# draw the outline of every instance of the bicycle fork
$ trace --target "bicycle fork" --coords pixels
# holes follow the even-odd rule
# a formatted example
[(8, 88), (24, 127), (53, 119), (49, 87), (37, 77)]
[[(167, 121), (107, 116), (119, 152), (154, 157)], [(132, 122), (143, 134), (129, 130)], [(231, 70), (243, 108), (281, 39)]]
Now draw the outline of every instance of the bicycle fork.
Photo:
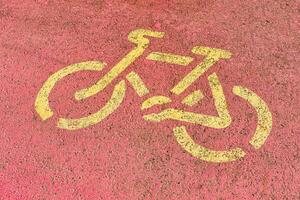
[(149, 40), (143, 36), (148, 36), (157, 38), (161, 38), (165, 35), (164, 34), (163, 32), (156, 32), (143, 29), (139, 29), (132, 31), (128, 36), (128, 40), (138, 45), (124, 57), (106, 74), (95, 84), (89, 88), (83, 89), (75, 93), (75, 97), (77, 100), (81, 100), (87, 98), (100, 92), (110, 83), (118, 76), (128, 67), (139, 57), (140, 57), (148, 46), (149, 44)]

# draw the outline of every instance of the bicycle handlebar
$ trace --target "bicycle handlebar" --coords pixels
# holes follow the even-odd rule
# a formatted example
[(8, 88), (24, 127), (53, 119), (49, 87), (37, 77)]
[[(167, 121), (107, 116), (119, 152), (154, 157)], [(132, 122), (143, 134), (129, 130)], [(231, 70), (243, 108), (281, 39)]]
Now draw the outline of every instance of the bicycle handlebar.
[(149, 39), (145, 38), (145, 36), (153, 37), (158, 38), (162, 38), (164, 36), (164, 32), (160, 32), (154, 31), (143, 29), (136, 29), (138, 30), (134, 30), (129, 33), (128, 38), (129, 41), (138, 45), (138, 46), (142, 45), (146, 45), (149, 44)]

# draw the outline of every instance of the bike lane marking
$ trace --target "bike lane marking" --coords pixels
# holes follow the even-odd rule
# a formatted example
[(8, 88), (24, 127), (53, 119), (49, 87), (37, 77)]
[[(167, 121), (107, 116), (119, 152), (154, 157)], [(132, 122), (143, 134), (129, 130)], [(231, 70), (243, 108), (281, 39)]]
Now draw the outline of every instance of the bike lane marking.
[(167, 63), (180, 65), (185, 66), (189, 65), (193, 60), (193, 58), (192, 57), (177, 55), (169, 53), (153, 52), (146, 57), (146, 59), (156, 61), (166, 62)]
[(59, 80), (60, 80), (66, 76), (84, 70), (97, 71), (101, 71), (105, 65), (105, 63), (103, 63), (96, 61), (86, 61), (88, 62), (83, 62), (75, 64), (70, 65), (56, 72), (49, 77), (44, 83), (42, 87), (39, 91), (35, 101), (35, 109), (36, 111), (42, 119), (43, 120), (45, 120), (49, 118), (53, 115), (53, 112), (49, 104), (49, 96), (51, 91)]
[(186, 130), (187, 129), (184, 126), (173, 128), (173, 132), (175, 137), (177, 141), (183, 149), (190, 153), (193, 156), (202, 160), (209, 162), (213, 162), (217, 163), (228, 162), (234, 161), (241, 158), (245, 156), (247, 154), (240, 148), (236, 148), (224, 151), (218, 151), (212, 150), (194, 142), (194, 141), (191, 137)]
[(99, 111), (88, 116), (76, 119), (59, 118), (57, 126), (60, 128), (70, 130), (76, 130), (88, 127), (89, 126), (94, 125), (100, 122), (111, 114), (119, 107), (123, 100), (125, 96), (126, 87), (125, 82), (126, 81), (122, 80), (114, 87), (114, 90), (112, 95), (110, 99)]
[(132, 72), (129, 73), (126, 77), (126, 78), (132, 86), (134, 90), (135, 90), (139, 97), (141, 97), (149, 93), (149, 90), (148, 89), (141, 78), (138, 74), (132, 71)]
[(151, 97), (147, 99), (142, 103), (141, 108), (143, 110), (151, 107), (155, 105), (160, 105), (164, 104), (169, 103), (172, 101), (171, 99), (165, 96), (155, 96)]
[(266, 103), (256, 94), (252, 91), (246, 88), (240, 86), (236, 86), (232, 89), (234, 94), (239, 96), (249, 102), (255, 110), (257, 114), (258, 121), (257, 122), (257, 126), (253, 136), (252, 137), (249, 143), (256, 149), (259, 149), (265, 142), (271, 131), (272, 127), (272, 115)]
[(208, 77), (210, 87), (212, 91), (214, 100), (214, 104), (217, 110), (218, 116), (213, 116), (195, 113), (193, 112), (189, 112), (181, 110), (169, 108), (162, 111), (158, 113), (154, 113), (143, 116), (145, 120), (154, 121), (159, 122), (164, 120), (169, 119), (200, 125), (218, 129), (220, 128), (224, 128), (229, 126), (231, 122), (231, 117), (228, 110), (226, 101), (222, 87), (216, 74), (214, 73)]
[(192, 106), (196, 104), (202, 99), (204, 98), (204, 97), (203, 93), (199, 90), (196, 90), (194, 91), (187, 96), (182, 100), (182, 104), (184, 104), (191, 107)]
[(158, 38), (162, 38), (164, 36), (164, 32), (155, 32), (150, 30), (142, 29), (137, 29), (135, 30), (130, 32), (128, 36), (128, 40), (131, 42), (135, 43), (137, 46), (121, 59), (116, 65), (112, 67), (110, 71), (106, 74), (96, 83), (88, 88), (83, 89), (78, 91), (75, 93), (75, 97), (77, 100), (81, 100), (87, 98), (100, 92), (119, 75), (134, 61), (140, 56), (143, 54), (144, 50), (148, 47), (150, 41), (146, 38), (143, 37), (145, 36)]
[(212, 66), (221, 59), (228, 59), (231, 57), (231, 53), (228, 51), (220, 49), (200, 46), (197, 46), (192, 49), (193, 54), (194, 53), (200, 55), (205, 56), (204, 60), (198, 65), (190, 72), (175, 86), (170, 91), (177, 95), (181, 94), (184, 91), (198, 79), (205, 72)]
[[(218, 116), (212, 116), (170, 108), (164, 110), (158, 113), (147, 114), (142, 117), (146, 120), (156, 122), (160, 122), (167, 119), (195, 124), (217, 129), (229, 127), (232, 120), (228, 110), (224, 92), (216, 73), (212, 73), (208, 78)], [(137, 43), (137, 47), (131, 51), (105, 75), (95, 84), (76, 93), (75, 96), (83, 91), (89, 91), (88, 95), (96, 94), (100, 91), (123, 71), (139, 56), (143, 53), (149, 42), (144, 36), (151, 36), (161, 37), (161, 33), (148, 30), (138, 29), (129, 33), (129, 40)], [(38, 93), (35, 103), (35, 109), (44, 121), (52, 116), (53, 112), (50, 107), (48, 99), (51, 91), (57, 82), (64, 77), (82, 70), (93, 70), (100, 71), (104, 67), (105, 63), (93, 61), (89, 61), (71, 65), (60, 70), (49, 77)], [(69, 130), (75, 130), (88, 127), (100, 122), (116, 110), (121, 104), (125, 96), (126, 88), (126, 83), (122, 79), (114, 88), (112, 96), (104, 106), (98, 111), (87, 116), (75, 119), (59, 118), (57, 127)], [(263, 100), (250, 90), (236, 85), (233, 89), (233, 93), (248, 101), (255, 109), (258, 115), (258, 124), (255, 133), (249, 143), (257, 149), (263, 145), (271, 130), (272, 124), (272, 116)], [(195, 46), (192, 51), (195, 53), (206, 56), (203, 62), (198, 65), (181, 80), (171, 91), (181, 93), (201, 76), (204, 72), (221, 58), (226, 59), (231, 58), (231, 53), (225, 50), (200, 46)], [(193, 144), (194, 150), (188, 150), (186, 146), (181, 144), (183, 148), (196, 157), (214, 162), (227, 162), (235, 160), (233, 154), (238, 153), (234, 150), (220, 151), (213, 151), (199, 145)], [(183, 65), (190, 63), (192, 59), (188, 57), (156, 52), (150, 54), (147, 59), (174, 64)], [(138, 74), (133, 71), (126, 75), (126, 78), (140, 98), (150, 92)], [(161, 105), (171, 102), (170, 98), (163, 96), (153, 96), (144, 101), (141, 106), (141, 110), (157, 105)], [(183, 99), (181, 103), (191, 106), (198, 102), (204, 97), (200, 90), (196, 90)], [(185, 139), (181, 141), (193, 142), (191, 138), (186, 137), (186, 130), (178, 127), (173, 130)], [(195, 151), (205, 151), (210, 152), (212, 158), (209, 159), (199, 152), (197, 157)], [(225, 156), (230, 157), (229, 159), (221, 158)], [(86, 98), (86, 92), (82, 97)]]

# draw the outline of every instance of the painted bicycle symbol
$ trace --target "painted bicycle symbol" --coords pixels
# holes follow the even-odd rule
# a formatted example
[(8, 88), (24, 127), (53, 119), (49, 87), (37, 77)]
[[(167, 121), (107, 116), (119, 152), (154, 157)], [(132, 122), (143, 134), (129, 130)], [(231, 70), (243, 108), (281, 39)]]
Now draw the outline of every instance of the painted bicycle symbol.
[[(216, 73), (212, 73), (207, 77), (214, 101), (218, 116), (207, 115), (170, 108), (162, 110), (158, 113), (147, 114), (143, 116), (144, 120), (155, 122), (160, 122), (167, 119), (175, 120), (208, 127), (216, 129), (227, 128), (231, 123), (231, 116), (228, 110), (226, 101), (222, 86)], [(159, 32), (143, 29), (138, 29), (129, 33), (128, 40), (136, 46), (126, 55), (101, 78), (93, 85), (87, 88), (79, 90), (75, 94), (76, 100), (82, 100), (92, 96), (100, 92), (104, 89), (137, 59), (142, 55), (150, 43), (149, 38), (162, 38), (165, 32)], [(106, 63), (95, 61), (88, 61), (67, 66), (51, 75), (44, 83), (38, 93), (35, 103), (35, 109), (43, 121), (49, 119), (54, 114), (49, 104), (49, 96), (56, 83), (66, 76), (83, 70), (94, 71), (101, 71)], [(234, 148), (229, 150), (219, 151), (210, 149), (194, 142), (187, 131), (185, 126), (178, 126), (173, 128), (173, 132), (176, 139), (180, 146), (194, 157), (210, 162), (227, 162), (237, 160), (247, 155), (241, 148)], [(58, 118), (57, 126), (62, 129), (75, 130), (87, 127), (100, 122), (114, 112), (123, 102), (126, 92), (126, 84), (125, 80), (121, 80), (114, 87), (111, 97), (100, 110), (90, 115), (79, 118)], [(249, 143), (256, 149), (259, 149), (265, 142), (271, 130), (272, 124), (272, 116), (265, 102), (255, 93), (249, 89), (241, 86), (234, 86), (231, 92), (245, 100), (254, 108), (257, 113), (257, 127)], [(228, 59), (232, 56), (229, 51), (201, 46), (196, 46), (191, 49), (193, 54), (205, 56), (201, 63), (197, 65), (174, 86), (170, 91), (176, 95), (180, 95), (213, 65), (222, 59)], [(170, 63), (180, 65), (188, 65), (193, 61), (193, 57), (157, 52), (152, 52), (145, 58), (150, 60)], [(144, 82), (136, 72), (132, 71), (126, 75), (126, 78), (140, 97), (147, 95), (149, 91)], [(141, 106), (141, 109), (147, 109), (159, 104), (169, 104), (172, 100), (166, 96), (152, 96), (144, 101)], [(200, 89), (192, 92), (183, 99), (182, 103), (189, 106), (193, 106), (204, 97)]]

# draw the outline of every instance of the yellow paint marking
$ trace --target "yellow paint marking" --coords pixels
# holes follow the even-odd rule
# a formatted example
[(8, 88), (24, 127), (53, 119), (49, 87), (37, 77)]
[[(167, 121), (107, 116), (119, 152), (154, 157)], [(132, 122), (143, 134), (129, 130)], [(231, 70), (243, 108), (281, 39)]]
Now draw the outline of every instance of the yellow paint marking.
[(51, 91), (55, 85), (58, 81), (66, 76), (83, 70), (87, 70), (98, 71), (102, 70), (105, 64), (100, 62), (94, 61), (86, 61), (88, 62), (84, 62), (70, 65), (58, 71), (50, 76), (45, 82), (39, 92), (36, 99), (35, 104), (35, 109), (36, 111), (42, 119), (43, 120), (45, 120), (49, 118), (53, 115), (53, 112), (50, 107), (48, 98)]
[(57, 126), (60, 128), (70, 130), (75, 130), (87, 127), (95, 124), (98, 123), (104, 119), (108, 116), (118, 108), (122, 102), (124, 98), (126, 89), (125, 80), (121, 80), (114, 88), (114, 90), (112, 95), (110, 99), (106, 104), (106, 105), (99, 110), (99, 111), (88, 116), (77, 119), (73, 119), (59, 118), (59, 120)]
[(149, 91), (143, 82), (139, 75), (134, 72), (130, 72), (126, 77), (127, 79), (130, 83), (139, 96), (141, 97), (149, 93)]
[(222, 87), (218, 79), (217, 75), (214, 73), (208, 77), (210, 88), (211, 86), (212, 94), (214, 99), (214, 103), (218, 114), (218, 117), (201, 114), (189, 112), (184, 111), (175, 109), (166, 109), (157, 114), (155, 113), (145, 115), (142, 117), (146, 120), (159, 122), (168, 119), (176, 120), (196, 124), (213, 128), (224, 128), (228, 127), (231, 123), (231, 117), (227, 108), (226, 100), (223, 91)]
[(163, 96), (153, 96), (155, 97), (151, 97), (144, 101), (142, 104), (141, 108), (142, 110), (145, 109), (149, 108), (155, 105), (159, 105), (164, 104), (171, 102), (171, 99), (167, 97)]
[(195, 46), (192, 50), (193, 53), (201, 55), (206, 56), (202, 63), (198, 65), (189, 73), (175, 86), (170, 91), (177, 95), (181, 94), (182, 92), (192, 84), (205, 72), (220, 59), (227, 59), (231, 57), (231, 52), (220, 49), (204, 47), (200, 46)]
[(145, 115), (142, 117), (146, 120), (150, 121), (159, 122), (168, 119), (191, 123), (217, 129), (224, 128), (228, 127), (232, 121), (228, 118), (224, 118), (212, 116), (201, 114), (190, 112), (183, 111), (181, 110), (175, 109), (169, 108), (171, 109), (166, 109), (157, 114), (151, 114)]
[(174, 54), (165, 53), (157, 52), (151, 52), (146, 58), (146, 59), (155, 61), (159, 61), (174, 64), (186, 66), (192, 62), (193, 60), (193, 58), (192, 57), (176, 55)]
[(101, 91), (110, 83), (132, 63), (140, 56), (143, 54), (144, 50), (148, 47), (149, 41), (146, 37), (145, 39), (144, 36), (148, 36), (152, 37), (161, 38), (164, 36), (164, 32), (158, 32), (142, 29), (138, 29), (133, 31), (128, 35), (129, 42), (130, 41), (137, 44), (137, 46), (120, 60), (115, 66), (96, 83), (90, 87), (88, 88), (83, 89), (75, 93), (75, 97), (77, 100), (81, 100), (96, 94), (97, 93)]
[(272, 125), (272, 115), (267, 106), (265, 102), (256, 94), (252, 91), (248, 89), (241, 86), (235, 86), (233, 89), (233, 93), (241, 97), (246, 100), (253, 106), (257, 113), (258, 117), (258, 123), (254, 134), (249, 143), (256, 149), (259, 149), (265, 142), (271, 131)]
[(176, 127), (172, 130), (175, 136), (177, 141), (184, 150), (185, 150), (193, 156), (205, 161), (210, 162), (222, 163), (223, 162), (229, 162), (237, 160), (245, 156), (246, 154), (243, 150), (239, 148), (235, 148), (230, 150), (224, 151), (215, 151), (195, 143), (193, 139), (191, 138), (187, 132), (185, 126), (180, 126), (182, 127)]
[(192, 106), (199, 102), (204, 96), (202, 92), (199, 90), (197, 90), (193, 92), (187, 96), (182, 100), (182, 103), (189, 106)]
[(192, 52), (199, 55), (206, 56), (211, 58), (220, 59), (228, 59), (232, 56), (231, 52), (230, 52), (226, 50), (215, 48), (200, 46), (195, 46), (192, 50)]

